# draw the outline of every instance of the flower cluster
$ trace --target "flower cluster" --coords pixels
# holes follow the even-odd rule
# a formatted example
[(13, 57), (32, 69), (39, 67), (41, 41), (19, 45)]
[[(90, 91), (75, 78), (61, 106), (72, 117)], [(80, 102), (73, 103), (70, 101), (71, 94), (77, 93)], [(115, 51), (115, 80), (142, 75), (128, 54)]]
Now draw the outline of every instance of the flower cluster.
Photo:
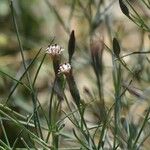
[[(71, 61), (74, 51), (75, 46), (75, 42), (74, 31), (72, 31), (69, 42), (68, 50), (69, 58), (69, 63), (66, 62), (66, 63), (61, 64), (61, 58), (62, 52), (64, 49), (60, 48), (62, 47), (56, 44), (55, 45), (51, 45), (46, 49), (46, 53), (50, 54), (53, 60), (53, 66), (56, 78), (55, 83), (57, 83), (57, 86), (59, 93), (56, 93), (58, 97), (60, 100), (63, 99), (64, 94), (64, 87), (62, 83), (64, 82), (64, 78), (63, 74), (65, 75), (67, 83), (68, 83), (69, 89), (72, 96), (74, 100), (74, 101), (78, 108), (80, 108), (80, 96), (79, 91), (76, 84), (72, 71)], [(54, 86), (55, 88), (55, 85)]]
[(71, 69), (71, 65), (68, 63), (63, 63), (65, 64), (61, 64), (59, 67), (58, 74), (62, 74), (61, 73), (65, 74), (69, 73)]
[[(64, 51), (64, 50), (60, 45), (54, 44), (53, 45), (49, 45), (47, 49), (46, 48), (46, 53), (50, 54), (50, 56), (52, 56), (54, 62), (56, 57), (57, 57), (60, 59), (58, 56), (61, 56), (62, 55), (62, 51)], [(69, 63), (65, 63), (60, 65), (58, 64), (59, 66), (58, 70), (58, 74), (68, 74), (69, 73), (71, 69), (71, 65)]]
[(55, 44), (48, 46), (48, 48), (46, 49), (46, 53), (50, 54), (52, 56), (57, 56), (61, 55), (62, 51), (64, 51), (64, 49), (60, 46), (56, 44)]

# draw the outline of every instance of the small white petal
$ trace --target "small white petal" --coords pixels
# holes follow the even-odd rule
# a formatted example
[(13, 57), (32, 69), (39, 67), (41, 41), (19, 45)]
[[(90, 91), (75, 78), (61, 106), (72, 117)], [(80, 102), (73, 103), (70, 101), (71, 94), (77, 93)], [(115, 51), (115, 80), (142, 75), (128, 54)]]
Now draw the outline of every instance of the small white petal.
[(65, 73), (63, 74), (69, 73), (71, 69), (71, 65), (69, 63), (65, 63), (61, 65), (60, 64), (58, 72), (60, 74), (61, 73)]
[(60, 45), (54, 44), (50, 46), (46, 49), (46, 53), (47, 53), (53, 56), (57, 55), (61, 55), (61, 54), (64, 49), (59, 46)]

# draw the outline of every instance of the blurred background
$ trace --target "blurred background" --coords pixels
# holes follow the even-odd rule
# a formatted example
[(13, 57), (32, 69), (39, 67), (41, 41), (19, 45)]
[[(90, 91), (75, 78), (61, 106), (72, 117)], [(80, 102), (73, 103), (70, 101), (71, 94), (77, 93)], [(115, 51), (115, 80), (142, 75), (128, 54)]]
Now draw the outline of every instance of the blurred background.
[[(67, 52), (69, 36), (72, 30), (75, 30), (76, 44), (76, 50), (73, 61), (74, 72), (78, 87), (82, 97), (85, 101), (90, 99), (85, 91), (86, 87), (95, 96), (97, 92), (95, 77), (91, 66), (90, 55), (90, 38), (102, 38), (105, 44), (110, 48), (112, 48), (112, 38), (117, 37), (121, 47), (121, 56), (136, 51), (150, 51), (149, 33), (142, 30), (127, 18), (121, 11), (117, 0), (83, 0), (85, 1), (77, 0), (13, 0), (14, 12), (24, 53), (26, 64), (29, 64), (40, 48), (42, 48), (42, 52), (29, 71), (31, 78), (34, 77), (36, 71), (45, 53), (47, 47), (54, 38), (54, 43), (60, 44), (65, 49), (64, 54), (63, 62), (67, 62), (68, 54)], [(0, 0), (0, 70), (17, 79), (19, 79), (24, 70), (15, 29), (9, 0)], [(150, 72), (149, 64), (150, 60), (148, 55), (132, 55), (134, 56), (125, 57), (124, 60), (129, 66), (131, 68), (138, 72), (132, 84), (135, 89), (135, 91), (148, 97), (150, 78), (149, 74)], [(54, 80), (53, 68), (51, 59), (47, 56), (43, 63), (35, 85), (38, 95), (38, 99), (47, 112), (51, 86)], [(16, 111), (22, 114), (27, 115), (33, 112), (31, 96), (28, 90), (20, 85), (19, 85), (9, 100), (9, 106)], [(103, 75), (104, 97), (107, 104), (109, 107), (113, 102), (114, 98), (112, 76), (112, 55), (104, 48), (103, 55), (103, 64), (104, 68)], [(133, 116), (135, 122), (139, 122), (139, 114), (143, 114), (147, 107), (150, 101), (139, 102), (139, 97), (127, 92), (123, 100), (123, 105), (125, 106), (125, 110), (123, 110), (123, 116), (130, 112)], [(15, 82), (7, 76), (0, 72), (0, 103), (5, 103), (8, 96)], [(132, 0), (131, 2), (134, 6), (145, 19), (146, 22), (150, 17), (150, 12), (140, 1)], [(130, 78), (128, 71), (122, 69), (124, 82), (128, 82)], [(95, 105), (91, 108), (89, 116), (94, 115), (99, 111)], [(139, 107), (137, 114), (134, 106)], [(27, 84), (26, 78), (23, 78), (23, 82)], [(96, 116), (92, 121), (96, 122)]]

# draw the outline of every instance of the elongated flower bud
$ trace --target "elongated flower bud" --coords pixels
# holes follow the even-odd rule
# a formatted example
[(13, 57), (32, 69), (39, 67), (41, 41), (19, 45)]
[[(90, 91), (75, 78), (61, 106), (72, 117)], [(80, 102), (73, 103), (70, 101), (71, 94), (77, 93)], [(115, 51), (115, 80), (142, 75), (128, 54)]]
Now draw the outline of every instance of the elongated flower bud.
[(97, 76), (100, 75), (102, 75), (103, 70), (102, 59), (103, 52), (104, 46), (103, 37), (95, 37), (91, 39), (90, 48), (91, 52), (92, 62), (93, 68)]
[(75, 50), (75, 42), (76, 40), (75, 39), (74, 30), (73, 30), (70, 35), (70, 37), (68, 45), (68, 49), (69, 59), (69, 63), (71, 63), (71, 60)]

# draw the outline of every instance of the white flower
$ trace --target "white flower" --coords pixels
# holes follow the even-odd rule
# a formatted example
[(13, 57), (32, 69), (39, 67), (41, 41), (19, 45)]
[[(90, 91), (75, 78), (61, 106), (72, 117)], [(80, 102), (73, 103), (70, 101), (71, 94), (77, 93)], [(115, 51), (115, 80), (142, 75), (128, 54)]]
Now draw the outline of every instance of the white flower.
[(63, 63), (65, 64), (61, 64), (59, 67), (58, 74), (64, 73), (65, 74), (69, 73), (71, 69), (71, 65), (68, 63)]
[(52, 56), (57, 56), (61, 55), (62, 51), (64, 51), (64, 49), (60, 46), (56, 44), (55, 44), (48, 46), (48, 48), (46, 49), (46, 53), (50, 54)]

